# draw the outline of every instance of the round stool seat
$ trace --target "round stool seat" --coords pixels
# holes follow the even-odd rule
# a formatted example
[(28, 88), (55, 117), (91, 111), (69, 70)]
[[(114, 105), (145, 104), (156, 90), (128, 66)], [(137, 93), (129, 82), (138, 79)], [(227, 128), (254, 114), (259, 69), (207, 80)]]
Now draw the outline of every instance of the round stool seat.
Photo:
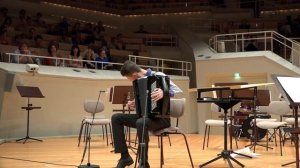
[[(224, 120), (216, 120), (208, 119), (210, 120), (206, 120), (205, 123), (206, 125), (213, 126), (217, 126), (221, 127), (224, 126)], [(230, 120), (228, 120), (228, 124), (230, 124)]]
[(265, 121), (257, 123), (257, 127), (264, 129), (272, 129), (277, 128), (286, 124), (286, 122), (276, 122), (268, 121)]
[[(285, 122), (288, 122), (286, 123), (292, 125), (295, 124), (295, 118), (287, 118), (286, 117)], [(300, 118), (298, 118), (298, 121), (300, 121)]]
[[(278, 119), (270, 118), (256, 118), (256, 123), (258, 123), (262, 121), (276, 122), (277, 120)], [(252, 122), (254, 122), (254, 119), (252, 119)]]
[(111, 120), (109, 119), (93, 119), (95, 120), (91, 119), (85, 119), (85, 122), (91, 124), (93, 123), (93, 125), (99, 125), (110, 124), (111, 122)]

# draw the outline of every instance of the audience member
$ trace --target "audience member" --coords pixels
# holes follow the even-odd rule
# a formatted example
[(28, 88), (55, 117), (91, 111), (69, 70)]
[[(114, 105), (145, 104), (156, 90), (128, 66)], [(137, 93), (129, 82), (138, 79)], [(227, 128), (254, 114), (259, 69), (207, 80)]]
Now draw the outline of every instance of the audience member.
[(0, 10), (0, 23), (4, 23), (3, 22), (5, 19), (6, 18), (8, 17), (7, 12), (8, 14), (8, 9), (5, 7), (1, 7)]
[(36, 37), (35, 35), (34, 42), (34, 47), (39, 48), (44, 48), (43, 43), (43, 39), (41, 35), (37, 35)]
[(86, 51), (84, 51), (83, 61), (84, 59), (85, 61), (83, 63), (83, 67), (91, 69), (95, 69), (95, 62), (88, 62), (91, 61), (95, 61), (95, 55), (94, 51), (91, 47), (90, 45)]
[(144, 25), (139, 25), (139, 30), (134, 33), (148, 33), (148, 32), (144, 30)]
[(71, 67), (78, 68), (82, 68), (82, 62), (79, 60), (82, 60), (82, 57), (80, 55), (80, 49), (78, 45), (74, 44), (75, 45), (72, 45), (69, 58), (70, 59), (69, 62), (69, 66)]
[(34, 21), (35, 25), (41, 27), (46, 27), (47, 26), (46, 23), (42, 18), (43, 16), (41, 12), (38, 12), (35, 16)]
[(239, 25), (239, 27), (238, 25), (239, 29), (250, 29), (250, 25), (246, 19), (243, 19)]
[(81, 36), (80, 23), (78, 22), (74, 24), (71, 31), (70, 36), (71, 34), (71, 39), (73, 44), (81, 44)]
[(125, 42), (124, 44), (122, 37), (123, 39), (123, 35), (120, 33), (115, 36), (117, 37), (112, 37), (110, 46), (109, 47), (109, 48), (114, 49), (121, 50), (125, 50), (126, 47)]
[(48, 55), (49, 53), (48, 57), (53, 57), (51, 58), (47, 58), (46, 61), (46, 65), (53, 66), (64, 66), (64, 61), (61, 59), (55, 59), (58, 58), (63, 58), (63, 55), (58, 52), (59, 46), (57, 42), (55, 41), (53, 41), (49, 43), (48, 48)]
[(14, 32), (14, 27), (12, 25), (12, 18), (10, 17), (6, 17), (2, 23), (0, 29), (0, 31), (7, 31), (5, 32), (9, 35), (12, 35)]
[(31, 27), (28, 32), (28, 34), (27, 38), (30, 40), (34, 40), (38, 34), (37, 33), (36, 29), (33, 27)]
[(35, 62), (33, 60), (32, 57), (26, 55), (31, 55), (31, 51), (30, 51), (28, 46), (26, 42), (21, 42), (18, 47), (19, 48), (14, 51), (15, 54), (25, 54), (23, 55), (15, 55), (13, 59), (14, 64), (15, 63), (28, 64), (28, 63), (31, 64)]
[(59, 35), (61, 35), (63, 41), (67, 41), (67, 37), (69, 36), (69, 29), (70, 23), (69, 25), (68, 20), (67, 18), (63, 18), (62, 20), (58, 25)]
[(0, 44), (8, 45), (11, 44), (11, 40), (8, 38), (7, 33), (5, 30), (1, 30), (0, 33)]
[(112, 69), (112, 64), (110, 64), (108, 63), (112, 61), (111, 60), (107, 55), (106, 50), (102, 49), (101, 49), (95, 60), (96, 61), (100, 63), (97, 63), (97, 69)]

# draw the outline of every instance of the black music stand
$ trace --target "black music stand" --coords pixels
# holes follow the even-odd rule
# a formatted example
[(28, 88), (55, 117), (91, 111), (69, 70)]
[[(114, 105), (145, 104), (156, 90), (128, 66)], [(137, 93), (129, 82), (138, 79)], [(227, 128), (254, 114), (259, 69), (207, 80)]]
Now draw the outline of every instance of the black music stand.
[(16, 140), (17, 142), (20, 141), (24, 140), (23, 145), (29, 139), (38, 141), (42, 142), (43, 141), (39, 139), (31, 138), (29, 135), (29, 112), (34, 109), (41, 109), (41, 107), (34, 107), (30, 102), (30, 98), (45, 98), (38, 87), (24, 86), (17, 86), (17, 90), (18, 90), (22, 98), (23, 97), (27, 97), (27, 106), (20, 108), (27, 110), (27, 132), (26, 137)]
[[(218, 87), (218, 86), (220, 87), (238, 85), (245, 85), (249, 83), (246, 82), (228, 82), (224, 83), (215, 83), (214, 86)], [(233, 123), (233, 119), (232, 108), (230, 108), (230, 116), (229, 114), (230, 120), (230, 131), (229, 129), (230, 137), (229, 135), (230, 139), (230, 149), (232, 149), (232, 137)], [(218, 95), (218, 91), (216, 96), (218, 97), (221, 95)], [(226, 97), (230, 96), (230, 92), (228, 92), (228, 96)], [(223, 92), (223, 96), (225, 94), (227, 94)], [(236, 142), (236, 147), (237, 145), (237, 140)]]
[(285, 166), (296, 163), (296, 168), (299, 168), (299, 142), (298, 134), (300, 134), (300, 131), (298, 125), (298, 108), (300, 104), (300, 95), (298, 91), (296, 90), (299, 90), (300, 78), (300, 77), (295, 77), (279, 75), (273, 75), (275, 74), (271, 75), (271, 76), (277, 88), (283, 96), (288, 103), (289, 103), (291, 107), (293, 107), (294, 112), (295, 116), (294, 115), (295, 119), (294, 129), (291, 133), (295, 134), (295, 140), (294, 140), (296, 151), (296, 161), (295, 161), (281, 165), (284, 166)]
[[(227, 116), (228, 110), (238, 103), (240, 100), (233, 97), (225, 98), (222, 97), (222, 92), (225, 91), (230, 91), (230, 87), (217, 87), (215, 88), (208, 88), (198, 89), (198, 95), (197, 102), (202, 103), (214, 103), (224, 110), (224, 148), (223, 150), (218, 156), (211, 160), (203, 164), (199, 165), (200, 168), (205, 166), (209, 164), (222, 158), (226, 160), (228, 163), (230, 168), (233, 168), (233, 166), (231, 162), (231, 160), (233, 161), (242, 167), (244, 167), (245, 166), (230, 155), (233, 153), (246, 157), (251, 158), (253, 158), (252, 157), (242, 154), (234, 152), (235, 151), (229, 150), (227, 148), (227, 122), (228, 124)], [(206, 92), (210, 92), (213, 91), (220, 91), (220, 98), (201, 97), (201, 93)]]
[[(112, 110), (115, 112), (121, 111), (124, 114), (127, 110), (130, 115), (131, 110), (130, 108), (126, 109), (127, 102), (134, 97), (133, 94), (134, 94), (132, 86), (127, 86), (123, 85), (121, 86), (114, 86), (111, 90), (110, 101), (114, 104), (122, 105), (122, 109), (120, 110)], [(132, 146), (131, 147), (131, 142), (130, 127), (127, 127), (126, 130), (128, 134), (128, 140), (127, 137), (127, 133), (126, 136), (126, 140), (127, 138), (128, 144), (128, 148), (133, 149), (137, 149)], [(134, 153), (136, 152), (134, 151), (133, 151)]]

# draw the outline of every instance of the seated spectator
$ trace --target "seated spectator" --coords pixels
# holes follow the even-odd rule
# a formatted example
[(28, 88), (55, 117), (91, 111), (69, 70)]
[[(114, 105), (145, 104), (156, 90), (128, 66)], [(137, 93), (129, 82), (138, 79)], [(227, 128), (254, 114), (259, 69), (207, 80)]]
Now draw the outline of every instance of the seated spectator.
[(35, 17), (34, 20), (34, 22), (36, 26), (45, 27), (47, 26), (46, 23), (42, 18), (43, 16), (41, 12), (38, 12)]
[(71, 39), (73, 44), (81, 44), (81, 36), (80, 23), (78, 22), (74, 24), (71, 31), (70, 36), (71, 34)]
[(246, 19), (243, 19), (239, 25), (239, 29), (250, 29), (250, 25), (247, 21)]
[(112, 61), (111, 60), (107, 55), (106, 50), (102, 49), (101, 51), (100, 49), (99, 55), (97, 55), (96, 59), (94, 60), (100, 63), (97, 63), (97, 69), (112, 69), (112, 64), (110, 64), (108, 63)]
[(15, 55), (13, 59), (14, 64), (15, 63), (26, 64), (30, 63), (29, 64), (35, 63), (34, 62), (33, 60), (32, 57), (26, 55), (31, 55), (31, 51), (30, 51), (28, 46), (26, 42), (21, 42), (18, 47), (19, 48), (14, 51), (15, 54), (25, 54), (23, 55)]
[(95, 54), (93, 49), (89, 46), (87, 50), (85, 51), (84, 52), (83, 60), (87, 60), (83, 62), (83, 67), (91, 69), (95, 69), (95, 62), (87, 62), (90, 61), (95, 61)]
[(8, 38), (7, 33), (4, 29), (3, 31), (0, 31), (0, 44), (8, 45), (11, 44), (11, 40)]
[(13, 44), (15, 45), (19, 45), (21, 43), (26, 39), (26, 35), (23, 33), (15, 35)]
[(96, 26), (99, 30), (101, 32), (105, 32), (105, 29), (102, 21), (98, 21), (97, 26)]
[(43, 39), (41, 35), (36, 35), (34, 39), (34, 47), (38, 48), (42, 48), (45, 46), (42, 45), (43, 41)]
[(49, 43), (48, 48), (48, 55), (49, 53), (48, 57), (53, 57), (51, 58), (47, 58), (46, 61), (46, 65), (53, 66), (64, 66), (64, 61), (61, 59), (55, 59), (58, 58), (63, 58), (63, 55), (58, 52), (59, 46), (57, 42), (53, 41)]
[(68, 18), (63, 18), (62, 20), (58, 25), (59, 35), (61, 35), (63, 41), (67, 41), (67, 37), (69, 36), (69, 27), (70, 25), (67, 19)]
[(3, 22), (5, 19), (6, 18), (8, 17), (7, 12), (8, 14), (8, 9), (5, 7), (1, 7), (0, 10), (0, 23), (4, 23)]
[(144, 30), (144, 25), (139, 25), (139, 30), (134, 33), (148, 33), (148, 32)]
[(244, 49), (246, 51), (258, 51), (258, 48), (255, 43), (254, 40), (250, 40), (249, 42)]
[(81, 63), (82, 57), (80, 55), (80, 50), (79, 46), (75, 44), (76, 45), (72, 45), (69, 58), (70, 59), (69, 62), (69, 67), (80, 68), (82, 68), (82, 61)]
[(27, 28), (26, 17), (26, 11), (23, 9), (22, 8), (19, 12), (19, 17), (18, 15), (19, 20), (16, 28), (18, 30), (24, 30), (24, 28)]
[(31, 18), (32, 17), (27, 16), (26, 19), (26, 23), (27, 27), (33, 27), (34, 25), (33, 26), (33, 22)]
[(12, 35), (14, 32), (14, 27), (12, 25), (12, 18), (10, 17), (6, 17), (2, 24), (1, 25), (0, 30), (3, 31), (7, 31), (5, 32), (9, 35)]
[(116, 37), (112, 37), (111, 39), (111, 43), (109, 47), (110, 49), (114, 49), (121, 50), (125, 49), (125, 45), (122, 40), (118, 40), (118, 43)]
[(28, 32), (28, 34), (27, 38), (31, 40), (34, 40), (38, 34), (37, 33), (36, 29), (33, 27), (31, 27)]
[(126, 46), (123, 40), (123, 35), (120, 33), (115, 36), (117, 37), (112, 37), (111, 41), (111, 45), (110, 48), (115, 49), (121, 50), (125, 50), (126, 48)]

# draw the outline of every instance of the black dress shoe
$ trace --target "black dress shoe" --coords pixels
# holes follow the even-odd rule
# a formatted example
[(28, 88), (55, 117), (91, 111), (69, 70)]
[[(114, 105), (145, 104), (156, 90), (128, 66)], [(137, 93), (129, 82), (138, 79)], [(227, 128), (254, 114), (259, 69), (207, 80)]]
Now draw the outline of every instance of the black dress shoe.
[(129, 166), (134, 163), (133, 159), (129, 156), (126, 158), (121, 158), (118, 163), (116, 167), (117, 168), (126, 168), (124, 167)]

